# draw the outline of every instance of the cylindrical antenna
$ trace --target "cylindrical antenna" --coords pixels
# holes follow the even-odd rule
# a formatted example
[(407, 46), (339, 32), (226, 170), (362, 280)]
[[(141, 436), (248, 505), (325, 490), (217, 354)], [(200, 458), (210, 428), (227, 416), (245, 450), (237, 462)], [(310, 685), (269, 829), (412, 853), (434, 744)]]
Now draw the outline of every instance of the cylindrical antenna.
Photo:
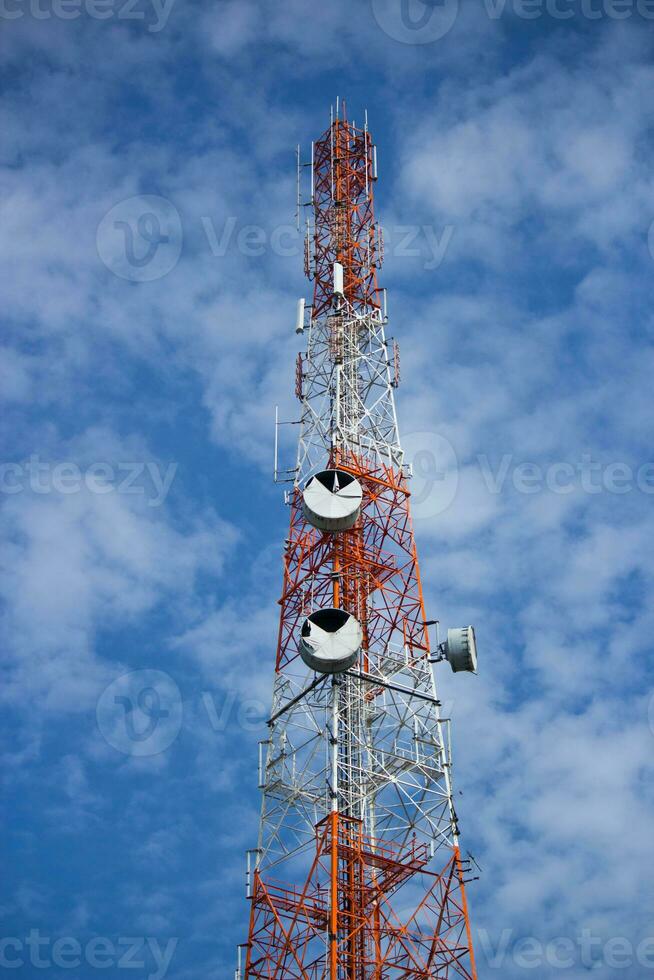
[(279, 410), (278, 406), (275, 406), (275, 423), (274, 446), (274, 482), (277, 483), (278, 465), (278, 436), (279, 414)]
[(297, 144), (296, 151), (296, 163), (297, 183), (296, 188), (297, 192), (296, 197), (296, 228), (299, 233), (300, 227), (301, 195), (300, 190), (300, 144)]
[(302, 334), (304, 330), (304, 326), (305, 306), (306, 302), (304, 298), (300, 298), (297, 304), (296, 323), (295, 330), (296, 334)]
[(312, 141), (311, 146), (311, 204), (314, 205), (315, 195), (315, 186), (314, 163), (314, 141)]
[(333, 265), (333, 289), (334, 295), (342, 297), (344, 294), (344, 274), (343, 265), (336, 261)]
[(366, 121), (364, 131), (364, 137), (365, 167), (365, 175), (366, 197), (369, 197), (370, 192), (369, 189), (369, 158), (368, 145), (367, 114), (366, 115)]
[(331, 192), (331, 200), (334, 201), (334, 136), (333, 138), (334, 130), (334, 123), (333, 116), (332, 114), (330, 129), (330, 170)]

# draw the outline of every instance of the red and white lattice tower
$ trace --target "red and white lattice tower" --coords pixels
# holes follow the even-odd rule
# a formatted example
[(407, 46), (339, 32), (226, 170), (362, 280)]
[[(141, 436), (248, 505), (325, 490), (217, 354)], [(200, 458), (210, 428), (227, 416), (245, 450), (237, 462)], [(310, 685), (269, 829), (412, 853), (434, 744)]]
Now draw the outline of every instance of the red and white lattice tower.
[(327, 132), (311, 147), (311, 220), (307, 235), (307, 275), (314, 281), (313, 303), (306, 313), (300, 300), (296, 331), (308, 337), (306, 352), (298, 357), (297, 392), (302, 405), (298, 456), (290, 494), (290, 532), (285, 544), (283, 586), (269, 739), (261, 744), (260, 781), (263, 797), (258, 848), (249, 854), (248, 895), (251, 905), (248, 942), (241, 949), (237, 980), (375, 980), (476, 977), (465, 891), (466, 861), (460, 856), (457, 819), (453, 803), (446, 719), (441, 718), (432, 668), (435, 659), (448, 659), (454, 670), (475, 670), (476, 656), (473, 628), (448, 631), (448, 640), (431, 651), (410, 512), (409, 472), (403, 461), (396, 418), (397, 352), (385, 339), (385, 303), (376, 279), (383, 245), (372, 207), (377, 153), (367, 126), (354, 126), (337, 107)]

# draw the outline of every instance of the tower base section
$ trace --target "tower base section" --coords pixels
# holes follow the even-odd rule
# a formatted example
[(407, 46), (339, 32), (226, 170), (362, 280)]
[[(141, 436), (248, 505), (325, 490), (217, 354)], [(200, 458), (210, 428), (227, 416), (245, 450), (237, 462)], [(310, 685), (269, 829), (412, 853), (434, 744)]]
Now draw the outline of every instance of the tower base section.
[(405, 980), (425, 978), (476, 980), (460, 855), (454, 848), (440, 873), (429, 869), (429, 850), (418, 842), (399, 849), (363, 835), (361, 822), (334, 813), (317, 825), (315, 856), (305, 883), (300, 889), (255, 873), (244, 980)]

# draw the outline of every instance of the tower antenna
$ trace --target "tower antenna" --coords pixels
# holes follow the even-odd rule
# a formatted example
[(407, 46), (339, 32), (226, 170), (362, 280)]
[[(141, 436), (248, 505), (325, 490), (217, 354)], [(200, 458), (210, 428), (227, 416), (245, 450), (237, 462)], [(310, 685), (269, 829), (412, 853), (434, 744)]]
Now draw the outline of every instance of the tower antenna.
[(284, 566), (272, 707), (260, 760), (262, 804), (258, 844), (247, 874), (250, 921), (244, 964), (237, 969), (237, 980), (455, 980), (477, 980), (465, 887), (470, 866), (459, 847), (459, 824), (453, 800), (449, 720), (441, 715), (432, 664), (446, 659), (454, 671), (476, 672), (476, 647), (473, 627), (447, 630), (447, 639), (432, 650), (410, 513), (409, 476), (398, 433), (394, 391), (399, 381), (399, 352), (387, 342), (384, 292), (378, 285), (382, 241), (374, 214), (376, 150), (366, 116), (362, 129), (348, 122), (345, 104), (337, 101), (328, 128), (312, 146), (310, 206), (314, 212), (306, 266), (314, 287), (305, 330), (305, 302), (299, 304), (295, 332), (306, 338), (307, 350), (300, 358), (300, 430)]

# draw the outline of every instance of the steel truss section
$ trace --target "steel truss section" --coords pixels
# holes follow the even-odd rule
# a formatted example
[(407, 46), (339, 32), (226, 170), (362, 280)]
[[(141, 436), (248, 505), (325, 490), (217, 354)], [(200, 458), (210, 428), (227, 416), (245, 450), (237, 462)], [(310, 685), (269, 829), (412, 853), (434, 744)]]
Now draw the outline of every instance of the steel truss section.
[(296, 468), (298, 482), (303, 483), (309, 475), (324, 463), (326, 447), (339, 446), (343, 452), (401, 469), (403, 458), (399, 437), (390, 369), (391, 361), (381, 312), (377, 310), (361, 315), (354, 314), (348, 304), (344, 304), (337, 313), (314, 320), (310, 323), (307, 354), (302, 363), (302, 416)]
[(430, 858), (428, 848), (414, 840), (402, 848), (364, 835), (361, 821), (333, 812), (316, 826), (313, 860), (306, 881), (299, 888), (255, 873), (251, 913), (250, 935), (246, 963), (246, 976), (263, 980), (325, 980), (332, 977), (373, 978), (460, 978), (471, 980), (475, 975), (470, 959), (470, 939), (463, 878), (465, 871), (457, 848), (439, 872), (427, 869)]

